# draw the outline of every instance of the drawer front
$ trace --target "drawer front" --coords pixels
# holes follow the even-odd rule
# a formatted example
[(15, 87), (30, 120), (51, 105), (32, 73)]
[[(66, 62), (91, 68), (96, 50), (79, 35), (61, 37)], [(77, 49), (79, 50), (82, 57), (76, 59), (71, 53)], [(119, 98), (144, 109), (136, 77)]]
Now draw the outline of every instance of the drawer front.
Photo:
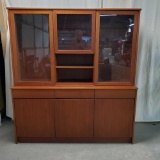
[(107, 90), (103, 89), (97, 89), (99, 90), (95, 90), (95, 98), (135, 98), (136, 96), (136, 94), (137, 90), (126, 90), (128, 89), (124, 90), (120, 89), (109, 90), (105, 89)]
[(94, 90), (82, 89), (68, 89), (70, 90), (64, 89), (58, 89), (56, 90), (55, 91), (55, 98), (94, 98)]
[(12, 90), (13, 99), (14, 98), (53, 98), (55, 97), (54, 90), (38, 89), (22, 89), (18, 90)]

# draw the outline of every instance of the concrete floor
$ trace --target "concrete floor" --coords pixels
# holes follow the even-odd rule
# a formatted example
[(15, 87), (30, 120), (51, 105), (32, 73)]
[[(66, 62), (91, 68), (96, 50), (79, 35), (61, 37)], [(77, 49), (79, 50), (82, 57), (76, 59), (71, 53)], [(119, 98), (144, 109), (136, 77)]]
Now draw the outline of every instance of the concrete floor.
[(14, 144), (14, 136), (13, 125), (12, 121), (7, 120), (3, 120), (0, 129), (0, 160), (126, 160), (160, 160), (160, 123), (136, 123), (135, 128), (135, 144), (120, 144), (100, 143), (96, 144), (90, 143), (92, 144), (86, 143), (87, 144), (81, 143), (76, 144), (66, 143), (60, 143), (62, 144), (54, 143), (24, 143)]

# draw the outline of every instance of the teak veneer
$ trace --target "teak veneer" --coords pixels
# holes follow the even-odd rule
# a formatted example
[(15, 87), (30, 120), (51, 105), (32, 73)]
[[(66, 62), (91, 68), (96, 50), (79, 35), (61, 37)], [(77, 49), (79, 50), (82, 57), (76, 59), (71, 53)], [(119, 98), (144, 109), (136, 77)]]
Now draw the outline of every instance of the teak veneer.
[(108, 9), (103, 8), (87, 9), (28, 8), (8, 8), (11, 39), (12, 59), (14, 78), (14, 85), (11, 87), (14, 113), (15, 139), (16, 142), (63, 142), (127, 142), (133, 143), (134, 137), (134, 126), (136, 103), (137, 88), (135, 84), (136, 59), (137, 55), (140, 9), (134, 9), (126, 8), (116, 9), (112, 8)]

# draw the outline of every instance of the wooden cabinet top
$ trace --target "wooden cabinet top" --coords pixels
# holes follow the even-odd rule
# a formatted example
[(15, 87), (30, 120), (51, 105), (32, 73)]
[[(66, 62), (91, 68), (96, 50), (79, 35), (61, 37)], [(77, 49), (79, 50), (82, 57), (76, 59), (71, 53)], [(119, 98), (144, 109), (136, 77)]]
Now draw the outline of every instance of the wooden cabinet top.
[(98, 11), (103, 10), (114, 11), (118, 11), (116, 10), (121, 11), (132, 11), (130, 10), (137, 11), (141, 11), (141, 8), (31, 8), (23, 7), (25, 8), (21, 7), (7, 7), (8, 10), (91, 10)]

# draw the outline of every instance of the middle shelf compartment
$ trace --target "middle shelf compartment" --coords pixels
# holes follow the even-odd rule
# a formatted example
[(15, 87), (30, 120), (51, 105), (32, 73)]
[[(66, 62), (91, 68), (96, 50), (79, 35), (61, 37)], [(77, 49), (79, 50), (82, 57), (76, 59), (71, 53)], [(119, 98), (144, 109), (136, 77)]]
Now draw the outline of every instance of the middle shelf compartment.
[(56, 54), (56, 68), (57, 78), (57, 82), (93, 82), (93, 78), (94, 60), (94, 54)]
[(93, 66), (94, 59), (94, 55), (92, 54), (56, 54), (56, 60), (57, 66)]
[(60, 82), (93, 82), (93, 68), (57, 68), (57, 81)]

